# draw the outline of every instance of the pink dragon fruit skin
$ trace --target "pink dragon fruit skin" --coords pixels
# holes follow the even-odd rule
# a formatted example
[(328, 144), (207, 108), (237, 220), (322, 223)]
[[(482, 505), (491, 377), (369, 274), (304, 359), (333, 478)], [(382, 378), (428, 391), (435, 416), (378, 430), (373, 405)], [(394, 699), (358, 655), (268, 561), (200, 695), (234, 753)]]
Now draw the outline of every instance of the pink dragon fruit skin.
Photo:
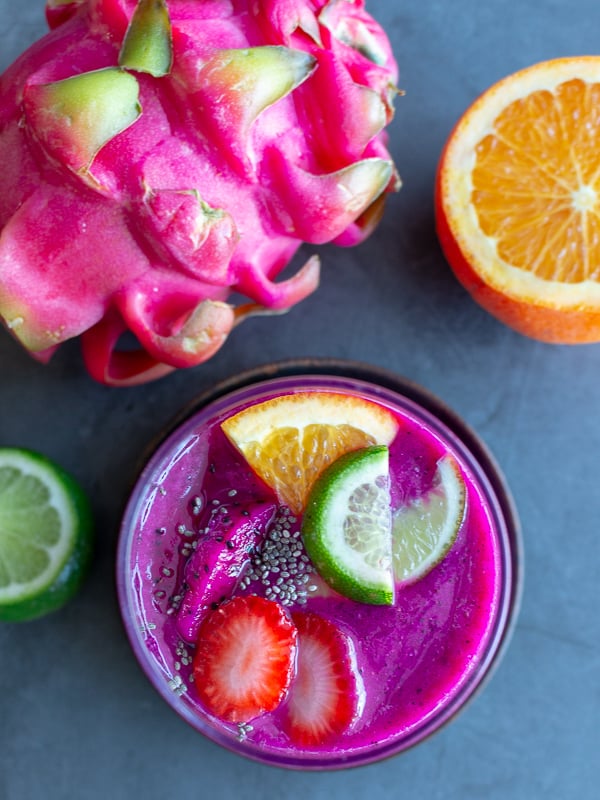
[[(319, 259), (314, 255), (291, 279), (275, 281), (302, 243), (353, 245), (365, 240), (380, 219), (385, 193), (399, 188), (399, 180), (385, 145), (385, 127), (392, 119), (397, 69), (386, 35), (358, 0), (141, 0), (135, 22), (136, 0), (49, 0), (46, 15), (52, 31), (30, 48), (0, 78), (0, 317), (11, 332), (39, 361), (46, 361), (63, 341), (80, 335), (85, 363), (93, 378), (111, 385), (129, 385), (154, 379), (176, 368), (199, 365), (218, 351), (233, 327), (250, 314), (283, 311), (309, 295), (319, 284)], [(141, 41), (162, 42), (166, 55), (126, 55), (124, 42), (133, 40), (132, 30)], [(137, 350), (119, 350), (119, 340), (129, 330), (140, 344)], [(232, 291), (249, 299), (240, 306), (227, 302)]]
[(230, 595), (273, 519), (277, 508), (275, 502), (266, 502), (243, 505), (224, 505), (215, 510), (197, 541), (197, 546), (186, 562), (184, 575), (186, 588), (176, 616), (176, 627), (181, 637), (188, 642), (195, 643), (200, 625), (213, 603), (221, 602)]

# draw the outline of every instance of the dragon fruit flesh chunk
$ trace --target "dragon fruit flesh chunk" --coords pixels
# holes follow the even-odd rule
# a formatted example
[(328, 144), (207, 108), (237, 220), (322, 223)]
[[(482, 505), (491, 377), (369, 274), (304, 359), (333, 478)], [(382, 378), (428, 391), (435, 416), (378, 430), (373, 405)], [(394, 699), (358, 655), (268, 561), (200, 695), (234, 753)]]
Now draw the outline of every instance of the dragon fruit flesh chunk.
[(176, 617), (176, 627), (181, 637), (188, 642), (195, 643), (201, 622), (211, 608), (213, 603), (218, 603), (229, 596), (244, 568), (251, 558), (255, 547), (259, 544), (275, 514), (277, 506), (274, 502), (262, 502), (246, 505), (222, 505), (215, 509), (186, 563), (184, 573), (186, 589)]
[[(380, 219), (385, 195), (401, 185), (387, 148), (385, 127), (392, 120), (397, 68), (386, 34), (357, 0), (47, 0), (46, 16), (51, 32), (34, 44), (0, 78), (0, 320), (37, 360), (46, 362), (62, 342), (80, 335), (85, 364), (93, 377), (110, 385), (130, 385), (158, 378), (174, 369), (199, 365), (219, 349), (234, 326), (251, 314), (283, 312), (312, 292), (319, 281), (319, 259), (315, 254), (288, 280), (275, 280), (303, 243), (354, 245), (366, 239)], [(122, 348), (122, 335), (132, 332), (137, 348)], [(231, 293), (248, 299), (235, 306)]]

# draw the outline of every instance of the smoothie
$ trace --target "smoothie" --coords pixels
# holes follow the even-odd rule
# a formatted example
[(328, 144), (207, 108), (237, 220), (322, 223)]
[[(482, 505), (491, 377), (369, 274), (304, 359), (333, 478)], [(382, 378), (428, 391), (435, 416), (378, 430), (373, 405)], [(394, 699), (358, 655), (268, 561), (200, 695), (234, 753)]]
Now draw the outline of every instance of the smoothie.
[[(157, 690), (189, 723), (216, 742), (244, 755), (282, 767), (333, 768), (365, 763), (407, 749), (451, 718), (477, 689), (496, 659), (515, 605), (515, 532), (485, 471), (457, 435), (414, 401), (360, 380), (318, 375), (281, 378), (245, 387), (197, 411), (164, 440), (141, 474), (124, 517), (118, 557), (118, 587), (124, 619), (135, 653)], [(435, 564), (415, 580), (401, 581), (395, 574), (393, 600), (380, 605), (354, 600), (335, 591), (307, 554), (302, 535), (302, 510), (290, 509), (250, 464), (224, 431), (222, 423), (246, 407), (297, 392), (332, 392), (364, 399), (391, 414), (397, 424), (389, 445), (389, 494), (392, 518), (435, 493), (441, 464), (452, 463), (465, 494), (454, 536)], [(216, 714), (204, 694), (200, 633), (207, 618), (237, 598), (256, 598), (276, 604), (294, 637), (307, 620), (323, 620), (345, 649), (337, 661), (344, 664), (352, 703), (345, 722), (317, 740), (297, 735), (290, 716), (294, 701), (295, 671), (303, 650), (291, 649), (277, 704), (257, 715)]]

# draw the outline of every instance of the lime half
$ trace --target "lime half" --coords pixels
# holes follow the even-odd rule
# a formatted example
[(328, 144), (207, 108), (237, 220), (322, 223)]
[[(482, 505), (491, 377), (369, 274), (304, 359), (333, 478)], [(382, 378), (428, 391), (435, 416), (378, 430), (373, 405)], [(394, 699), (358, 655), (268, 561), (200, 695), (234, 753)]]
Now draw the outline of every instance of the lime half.
[(387, 446), (379, 445), (357, 450), (340, 457), (324, 471), (314, 484), (308, 498), (302, 525), (302, 535), (306, 550), (322, 578), (339, 593), (358, 602), (390, 606), (394, 599), (394, 587), (391, 545), (391, 514), (389, 480), (389, 452)]
[(84, 493), (74, 479), (53, 462), (35, 451), (16, 448), (0, 448), (0, 620), (21, 621), (39, 617), (64, 605), (79, 589), (91, 556), (92, 518), (89, 503)]
[(443, 559), (455, 540), (464, 516), (465, 508), (465, 486), (458, 465), (453, 457), (448, 455), (442, 458), (438, 463), (433, 485), (427, 494), (417, 499), (409, 505), (395, 510), (393, 514), (392, 531), (393, 566), (395, 578), (398, 583), (406, 583), (415, 581), (424, 576)]

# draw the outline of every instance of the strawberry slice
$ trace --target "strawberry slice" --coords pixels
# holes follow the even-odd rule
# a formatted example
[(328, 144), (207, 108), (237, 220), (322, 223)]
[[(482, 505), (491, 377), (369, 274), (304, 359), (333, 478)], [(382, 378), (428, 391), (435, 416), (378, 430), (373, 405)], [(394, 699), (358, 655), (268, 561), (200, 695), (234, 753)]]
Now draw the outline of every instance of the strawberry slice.
[(293, 742), (302, 746), (315, 746), (335, 737), (345, 732), (363, 711), (365, 694), (363, 682), (357, 670), (355, 651), (351, 639), (332, 623), (314, 613), (296, 613), (291, 616), (298, 630), (298, 648), (296, 674), (291, 686), (286, 707), (286, 731)]
[(194, 682), (200, 700), (211, 713), (223, 720), (233, 722), (246, 722), (263, 713), (274, 710), (284, 697), (294, 674), (297, 632), (294, 624), (279, 604), (261, 597), (250, 595), (237, 597), (223, 604), (204, 619), (200, 627), (193, 663)]

